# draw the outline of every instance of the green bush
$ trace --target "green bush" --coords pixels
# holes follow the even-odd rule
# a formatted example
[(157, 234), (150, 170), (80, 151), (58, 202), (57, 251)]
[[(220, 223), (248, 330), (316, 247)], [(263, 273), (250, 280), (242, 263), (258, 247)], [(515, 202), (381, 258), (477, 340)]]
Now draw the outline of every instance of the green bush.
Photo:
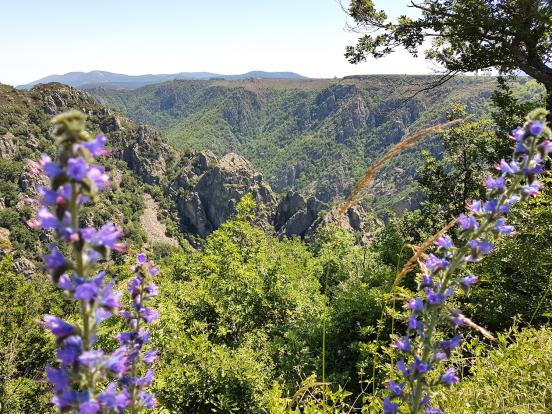
[[(498, 347), (490, 352), (487, 356), (476, 358), (470, 366), (471, 374), (449, 390), (442, 391), (436, 398), (446, 414), (488, 414), (492, 413), (525, 414), (544, 414), (552, 412), (552, 329), (524, 329), (510, 336), (500, 334)], [(512, 338), (515, 342), (509, 343)]]
[(51, 361), (54, 356), (54, 347), (53, 340), (45, 334), (36, 322), (42, 318), (42, 314), (46, 313), (63, 314), (63, 301), (60, 294), (45, 280), (45, 276), (34, 276), (27, 278), (21, 274), (17, 274), (12, 271), (13, 264), (10, 256), (5, 256), (0, 262), (0, 390), (1, 414), (11, 414), (44, 413), (48, 412), (48, 398), (44, 397), (46, 389), (40, 381), (44, 376), (44, 366)]
[(168, 266), (160, 287), (159, 307), (161, 318), (155, 334), (155, 343), (161, 354), (157, 372), (156, 392), (162, 406), (173, 412), (191, 412), (195, 413), (224, 412), (259, 413), (266, 409), (264, 396), (274, 379), (300, 382), (298, 373), (305, 369), (313, 369), (312, 361), (318, 356), (319, 349), (310, 349), (304, 339), (319, 326), (323, 299), (318, 281), (319, 265), (300, 241), (280, 241), (250, 224), (249, 215), (240, 204), (238, 219), (226, 223), (206, 239), (201, 251), (190, 249), (167, 259)]

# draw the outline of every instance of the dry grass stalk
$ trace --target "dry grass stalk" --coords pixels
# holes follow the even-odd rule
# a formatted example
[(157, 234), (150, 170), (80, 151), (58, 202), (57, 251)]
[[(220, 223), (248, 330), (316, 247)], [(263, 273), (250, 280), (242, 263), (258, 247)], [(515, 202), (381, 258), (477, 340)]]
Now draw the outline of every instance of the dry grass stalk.
[(458, 219), (454, 218), (436, 233), (432, 236), (426, 240), (419, 246), (411, 246), (415, 252), (415, 253), (407, 262), (396, 276), (391, 291), (401, 281), (403, 277), (415, 268), (420, 258), (423, 258), (427, 249), (434, 244), (435, 241), (446, 233), (456, 224)]
[(464, 326), (470, 328), (479, 332), (488, 339), (495, 341), (496, 341), (496, 339), (492, 334), (491, 332), (479, 325), (474, 322), (463, 314), (459, 314), (458, 317), (460, 317)]
[(452, 121), (427, 128), (420, 131), (415, 134), (408, 137), (391, 148), (375, 163), (368, 168), (363, 176), (354, 187), (344, 203), (342, 203), (338, 210), (337, 218), (341, 217), (348, 209), (354, 206), (364, 199), (359, 195), (361, 191), (369, 187), (372, 183), (376, 172), (388, 161), (396, 156), (404, 149), (410, 147), (420, 139), (424, 137), (444, 130), (460, 123), (463, 122), (463, 119), (457, 119)]

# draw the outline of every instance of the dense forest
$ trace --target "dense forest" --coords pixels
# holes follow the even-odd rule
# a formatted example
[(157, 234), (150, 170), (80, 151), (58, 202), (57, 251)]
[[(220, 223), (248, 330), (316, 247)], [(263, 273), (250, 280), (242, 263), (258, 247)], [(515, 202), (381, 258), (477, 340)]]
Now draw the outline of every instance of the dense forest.
[[(369, 33), (345, 52), (351, 61), (383, 57), (395, 43), (415, 50), (426, 31), (437, 30), (449, 39), (449, 50), (437, 44), (429, 56), (447, 67), (453, 76), (366, 75), (334, 79), (279, 78), (179, 79), (132, 88), (87, 84), (81, 89), (56, 82), (35, 84), (28, 90), (0, 84), (0, 414), (223, 413), (325, 414), (366, 413), (550, 413), (552, 409), (552, 180), (549, 173), (552, 135), (549, 125), (550, 87), (527, 61), (515, 67), (494, 44), (495, 56), (471, 47), (472, 60), (451, 50), (474, 41), (465, 25), (487, 26), (490, 22), (456, 22), (461, 7), (488, 7), (488, 20), (502, 6), (482, 0), (450, 2), (428, 1), (421, 18), (388, 23), (371, 1), (356, 0), (347, 11), (356, 22), (383, 30), (382, 38)], [(501, 76), (459, 75), (479, 68), (498, 67)], [(549, 39), (540, 19), (535, 18), (533, 36)]]

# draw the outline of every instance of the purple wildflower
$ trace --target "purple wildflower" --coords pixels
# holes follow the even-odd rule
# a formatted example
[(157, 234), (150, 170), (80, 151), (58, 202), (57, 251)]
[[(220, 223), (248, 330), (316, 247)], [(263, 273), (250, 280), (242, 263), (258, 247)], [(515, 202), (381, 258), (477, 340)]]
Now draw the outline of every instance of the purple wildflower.
[(408, 337), (405, 336), (400, 338), (396, 341), (395, 346), (396, 348), (405, 352), (410, 352), (411, 350), (411, 345)]
[(415, 315), (410, 315), (408, 319), (408, 328), (412, 330), (421, 329), (422, 329), (424, 325), (423, 324), (422, 322), (418, 321)]
[(155, 400), (152, 394), (148, 393), (144, 391), (140, 391), (139, 396), (139, 401), (145, 408), (152, 409), (155, 407)]
[(420, 359), (416, 358), (415, 357), (415, 362), (411, 364), (411, 367), (413, 371), (419, 373), (419, 374), (423, 374), (427, 372), (431, 369), (431, 365), (423, 363)]
[(540, 147), (544, 152), (546, 154), (550, 154), (552, 151), (552, 142), (548, 140), (546, 140), (541, 143)]
[(512, 135), (513, 137), (516, 141), (520, 141), (524, 138), (525, 134), (525, 132), (524, 128), (520, 127), (519, 127), (512, 131)]
[(59, 250), (57, 247), (53, 246), (51, 250), (49, 255), (45, 255), (44, 258), (45, 261), (47, 266), (51, 269), (57, 269), (65, 266), (65, 259), (63, 255)]
[(80, 300), (89, 301), (96, 298), (99, 290), (98, 285), (93, 282), (88, 282), (80, 285), (76, 287), (74, 297)]
[(36, 215), (41, 227), (46, 230), (53, 228), (58, 228), (60, 224), (58, 219), (54, 214), (50, 213), (46, 207), (41, 207)]
[(427, 300), (430, 305), (435, 305), (444, 302), (446, 296), (442, 293), (436, 292), (431, 289), (425, 289)]
[(79, 336), (73, 335), (65, 339), (62, 347), (58, 349), (57, 354), (58, 358), (61, 362), (63, 367), (70, 365), (77, 361), (78, 358), (82, 352), (82, 340)]
[(389, 398), (385, 398), (383, 401), (383, 408), (384, 414), (395, 414), (399, 411), (398, 410), (400, 404), (391, 402)]
[(51, 179), (58, 175), (61, 171), (61, 170), (58, 164), (52, 161), (50, 157), (44, 154), (41, 158), (40, 163), (42, 167), (45, 174)]
[(92, 166), (87, 173), (86, 176), (99, 190), (104, 190), (109, 180), (109, 176), (103, 172), (103, 168), (96, 166)]
[(527, 185), (522, 187), (522, 191), (527, 195), (531, 196), (535, 196), (539, 193), (543, 186), (541, 182), (536, 181), (529, 185)]
[(98, 134), (92, 141), (84, 143), (84, 146), (90, 151), (91, 155), (95, 156), (99, 156), (104, 155), (106, 151), (105, 150), (104, 148), (107, 140), (106, 139), (104, 135)]
[(157, 352), (156, 350), (152, 350), (147, 352), (144, 354), (144, 362), (147, 364), (145, 365), (150, 365), (154, 363), (157, 358)]
[(57, 407), (63, 410), (78, 402), (78, 397), (77, 393), (73, 390), (66, 388), (62, 390), (56, 395), (52, 398), (51, 402)]
[[(158, 317), (158, 312), (141, 306), (143, 301), (157, 293), (154, 284), (142, 290), (136, 303), (140, 307), (135, 309), (129, 324), (135, 330), (117, 337), (124, 345), (109, 355), (98, 349), (89, 349), (97, 340), (98, 323), (113, 314), (119, 306), (119, 294), (113, 291), (114, 282), (104, 283), (105, 273), (101, 272), (92, 277), (87, 277), (92, 273), (96, 262), (108, 255), (108, 249), (123, 251), (125, 246), (117, 242), (122, 233), (110, 222), (98, 228), (79, 228), (81, 205), (94, 199), (95, 195), (106, 187), (109, 178), (103, 167), (93, 164), (93, 157), (105, 154), (106, 138), (100, 135), (90, 141), (85, 141), (88, 134), (85, 130), (72, 131), (70, 138), (66, 137), (63, 128), (55, 128), (58, 142), (65, 142), (60, 148), (59, 163), (52, 161), (50, 157), (43, 156), (40, 163), (45, 174), (51, 179), (50, 188), (38, 187), (41, 204), (35, 217), (27, 222), (32, 228), (55, 229), (61, 243), (65, 242), (71, 255), (64, 256), (56, 246), (44, 258), (48, 267), (53, 270), (52, 281), (81, 303), (81, 324), (72, 325), (52, 315), (44, 315), (44, 326), (57, 337), (57, 355), (61, 369), (47, 368), (48, 380), (53, 384), (55, 395), (51, 401), (60, 411), (84, 414), (98, 414), (105, 411), (122, 413), (127, 406), (139, 404), (153, 408), (154, 398), (137, 387), (130, 392), (128, 384), (140, 383), (144, 387), (150, 385), (154, 377), (150, 367), (143, 378), (123, 381), (126, 374), (140, 358), (141, 347), (149, 341), (149, 333), (143, 329), (137, 330), (138, 310), (142, 310), (142, 317), (150, 322)], [(73, 126), (85, 125), (85, 116), (76, 112), (56, 116), (54, 121), (57, 125), (76, 121)], [(98, 393), (95, 383), (100, 384), (111, 377), (115, 377), (119, 380), (109, 385), (104, 392)], [(144, 357), (144, 365), (148, 367), (155, 361), (156, 353)], [(151, 270), (152, 265), (148, 265), (142, 273)], [(86, 377), (95, 381), (83, 381)]]
[(446, 250), (450, 250), (453, 246), (452, 238), (448, 235), (446, 235), (439, 237), (435, 242), (435, 244), (440, 248)]
[(448, 267), (449, 266), (449, 262), (444, 259), (441, 259), (436, 256), (432, 254), (431, 253), (425, 261), (424, 264), (427, 269), (433, 270), (437, 270)]
[(80, 157), (76, 158), (70, 158), (67, 163), (67, 175), (71, 178), (76, 181), (82, 181), (86, 175), (88, 171), (88, 167), (86, 162), (84, 158)]
[(448, 353), (458, 347), (461, 343), (461, 336), (457, 335), (455, 336), (449, 340), (441, 341), (439, 345), (442, 349), (444, 351)]
[(112, 222), (109, 222), (104, 225), (98, 230), (91, 228), (86, 228), (81, 231), (82, 236), (84, 240), (88, 242), (97, 246), (104, 246), (113, 249), (119, 237), (121, 236), (122, 232), (116, 228)]
[(529, 132), (535, 137), (540, 135), (544, 130), (544, 126), (542, 122), (537, 120), (533, 121), (529, 124)]
[(472, 202), (468, 204), (468, 209), (474, 213), (477, 214), (481, 214), (483, 211), (482, 202), (479, 200), (473, 200)]
[(458, 375), (457, 377), (456, 372), (453, 368), (449, 368), (441, 377), (441, 382), (444, 384), (449, 386), (454, 384), (458, 382), (459, 380)]
[(486, 240), (470, 240), (467, 244), (471, 249), (478, 250), (478, 251), (483, 254), (489, 254), (493, 247), (492, 243)]
[(395, 395), (401, 395), (406, 384), (406, 382), (404, 382), (401, 384), (399, 384), (392, 380), (390, 380), (387, 385), (387, 388)]
[(478, 283), (479, 281), (477, 277), (471, 274), (461, 279), (460, 284), (466, 287), (470, 287)]
[(424, 273), (422, 276), (421, 287), (429, 287), (433, 285), (433, 279), (432, 274), (428, 274)]
[(492, 199), (487, 201), (483, 204), (482, 211), (484, 213), (491, 214), (496, 212), (498, 208), (499, 204), (498, 200), (494, 199)]
[(419, 312), (423, 311), (424, 307), (423, 299), (418, 297), (414, 298), (411, 298), (407, 303), (407, 307), (411, 309), (415, 312)]
[(397, 362), (396, 367), (405, 377), (409, 375), (410, 374), (410, 370), (406, 367), (405, 361), (402, 359), (398, 361)]
[(72, 334), (75, 330), (74, 326), (56, 317), (51, 315), (44, 315), (44, 320), (45, 324), (52, 333), (59, 339), (63, 339)]
[(158, 311), (156, 310), (145, 307), (142, 307), (139, 311), (139, 313), (144, 319), (147, 323), (151, 323), (157, 319), (158, 319), (159, 315)]
[(128, 350), (126, 346), (122, 346), (113, 352), (105, 361), (104, 366), (109, 370), (117, 374), (121, 374), (127, 371), (127, 354)]
[(60, 391), (67, 387), (69, 383), (69, 377), (67, 371), (64, 369), (60, 369), (46, 368), (46, 372), (48, 379), (53, 386), (56, 391)]
[(496, 221), (496, 222), (494, 226), (495, 230), (504, 235), (508, 235), (512, 234), (515, 230), (514, 226), (510, 225), (506, 225), (506, 220), (505, 218), (501, 218)]
[(147, 262), (147, 257), (145, 253), (138, 253), (136, 257), (137, 263), (141, 265)]
[(434, 355), (435, 360), (439, 362), (446, 360), (448, 358), (446, 353), (441, 351), (437, 352)]
[(467, 216), (463, 214), (460, 214), (458, 221), (460, 227), (464, 230), (476, 229), (480, 226), (479, 225), (478, 221), (472, 216)]
[(137, 385), (141, 387), (145, 387), (150, 385), (153, 381), (154, 377), (153, 370), (149, 367), (145, 375), (137, 380)]
[(90, 368), (94, 368), (98, 366), (102, 361), (104, 357), (103, 351), (99, 350), (93, 350), (91, 351), (86, 351), (81, 354), (78, 359), (80, 363)]
[(96, 401), (91, 400), (80, 404), (79, 410), (79, 414), (98, 414), (100, 411), (100, 404)]
[(145, 292), (147, 293), (148, 297), (154, 297), (158, 295), (158, 290), (157, 286), (153, 283), (152, 283), (145, 287)]
[(60, 196), (57, 192), (50, 189), (45, 188), (42, 186), (38, 186), (37, 188), (38, 192), (42, 198), (42, 204), (46, 205), (47, 206), (51, 205), (56, 204), (56, 202)]
[(529, 149), (528, 150), (527, 146), (526, 146), (521, 143), (517, 143), (515, 146), (515, 152), (518, 154), (524, 154), (528, 153)]
[(490, 176), (486, 179), (486, 184), (487, 188), (494, 190), (503, 190), (505, 187), (505, 181), (503, 177), (497, 177), (496, 179)]
[(503, 159), (502, 159), (497, 167), (502, 173), (507, 174), (514, 174), (520, 171), (519, 166), (515, 161), (510, 161), (512, 162), (508, 163)]

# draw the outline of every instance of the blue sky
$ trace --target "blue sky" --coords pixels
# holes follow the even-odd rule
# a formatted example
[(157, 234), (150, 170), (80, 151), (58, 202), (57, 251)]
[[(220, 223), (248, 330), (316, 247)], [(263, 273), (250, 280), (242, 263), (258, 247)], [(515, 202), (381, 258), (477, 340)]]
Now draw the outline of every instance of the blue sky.
[[(354, 65), (349, 64), (343, 56), (345, 45), (354, 44), (357, 35), (345, 30), (346, 17), (336, 0), (205, 0), (201, 1), (181, 0), (97, 0), (93, 2), (54, 0), (1, 0), (0, 7), (2, 22), (0, 30), (0, 83), (21, 84), (55, 73), (59, 74), (74, 71), (104, 70), (126, 74), (169, 73), (188, 71), (206, 71), (228, 74), (241, 73), (253, 70), (280, 71), (294, 71), (310, 77), (329, 77), (368, 73), (428, 73), (432, 66), (422, 58), (414, 59), (404, 52), (398, 52), (385, 59)], [(376, 5), (386, 10), (390, 16), (412, 12), (407, 9), (408, 0), (376, 0)]]

